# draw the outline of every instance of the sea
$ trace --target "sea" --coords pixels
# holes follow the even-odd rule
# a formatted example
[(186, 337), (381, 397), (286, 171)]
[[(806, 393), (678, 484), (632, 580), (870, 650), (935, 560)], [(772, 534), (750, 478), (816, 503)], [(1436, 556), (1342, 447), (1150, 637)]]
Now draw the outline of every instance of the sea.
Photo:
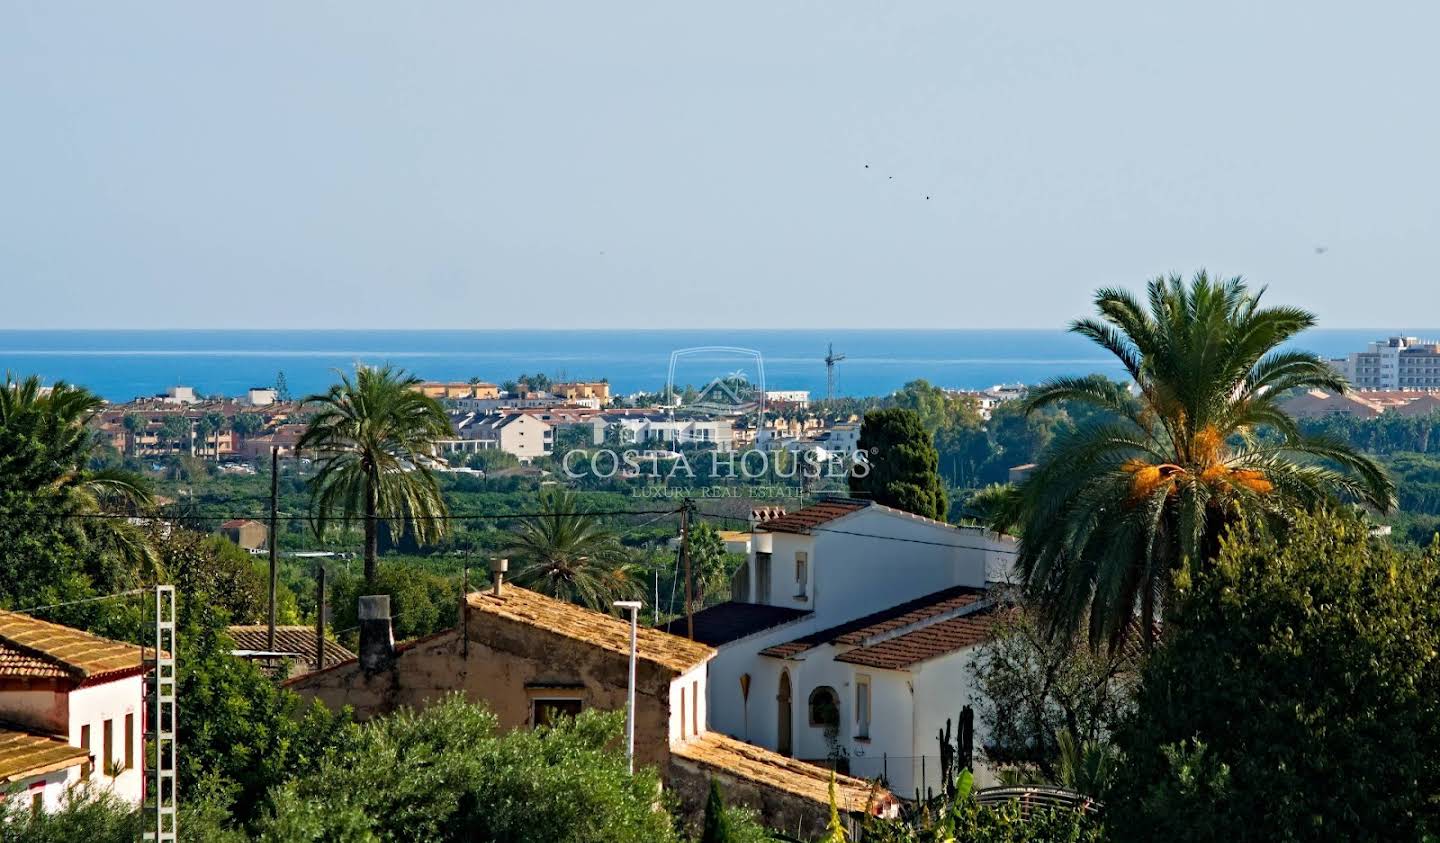
[[(826, 358), (834, 352), (834, 393), (844, 396), (886, 395), (917, 378), (945, 387), (973, 389), (1008, 383), (1036, 383), (1055, 376), (1122, 373), (1112, 357), (1083, 338), (1060, 330), (654, 330), (0, 330), (0, 371), (83, 385), (112, 402), (159, 394), (172, 385), (188, 385), (205, 395), (239, 396), (252, 386), (273, 386), (281, 372), (293, 396), (321, 391), (356, 364), (392, 364), (427, 380), (504, 382), (523, 374), (542, 373), (556, 380), (609, 380), (615, 394), (663, 390), (667, 384), (704, 386), (716, 377), (738, 373), (769, 390), (808, 390), (814, 398), (824, 397), (830, 383)], [(1440, 330), (1327, 330), (1303, 333), (1294, 346), (1337, 358), (1389, 335), (1440, 337)]]

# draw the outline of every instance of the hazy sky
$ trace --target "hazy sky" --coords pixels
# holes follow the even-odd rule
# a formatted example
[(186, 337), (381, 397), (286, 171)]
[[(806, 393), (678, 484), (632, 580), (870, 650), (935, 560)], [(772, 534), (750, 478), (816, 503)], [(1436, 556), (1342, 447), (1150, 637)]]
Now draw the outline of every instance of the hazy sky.
[(1425, 2), (1008, 3), (976, 0), (877, 2), (336, 2), (16, 2), (0, 11), (0, 327), (1056, 327), (1086, 310), (1093, 288), (1203, 267), (1269, 284), (1274, 298), (1312, 307), (1329, 328), (1438, 324), (1434, 251), (1440, 215), (1440, 4)]

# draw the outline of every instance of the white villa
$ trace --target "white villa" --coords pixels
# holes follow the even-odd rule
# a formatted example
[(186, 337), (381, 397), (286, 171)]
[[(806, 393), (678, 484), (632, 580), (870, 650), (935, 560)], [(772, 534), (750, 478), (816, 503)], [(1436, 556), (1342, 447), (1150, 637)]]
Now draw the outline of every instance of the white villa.
[[(884, 779), (896, 795), (912, 796), (918, 787), (939, 787), (939, 732), (972, 701), (974, 648), (985, 640), (998, 611), (987, 595), (991, 584), (1008, 580), (1015, 549), (1013, 539), (976, 528), (961, 528), (862, 500), (833, 499), (757, 524), (748, 558), (732, 583), (732, 600), (695, 614), (695, 639), (718, 649), (709, 670), (710, 728), (797, 759), (837, 763), (855, 776)], [(974, 740), (977, 784), (993, 784), (993, 773), (979, 765), (984, 736), (977, 720)], [(684, 634), (683, 618), (668, 628)]]

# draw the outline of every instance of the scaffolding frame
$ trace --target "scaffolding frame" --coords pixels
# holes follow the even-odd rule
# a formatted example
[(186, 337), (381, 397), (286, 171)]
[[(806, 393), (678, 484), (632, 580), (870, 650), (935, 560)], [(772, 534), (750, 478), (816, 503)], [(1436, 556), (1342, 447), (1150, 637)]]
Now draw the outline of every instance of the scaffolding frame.
[(158, 843), (175, 843), (177, 839), (178, 802), (176, 784), (177, 720), (176, 625), (174, 585), (157, 585), (155, 589), (155, 634), (149, 697), (154, 755), (149, 774), (149, 788), (146, 795), (145, 814), (149, 828), (145, 829), (143, 840)]

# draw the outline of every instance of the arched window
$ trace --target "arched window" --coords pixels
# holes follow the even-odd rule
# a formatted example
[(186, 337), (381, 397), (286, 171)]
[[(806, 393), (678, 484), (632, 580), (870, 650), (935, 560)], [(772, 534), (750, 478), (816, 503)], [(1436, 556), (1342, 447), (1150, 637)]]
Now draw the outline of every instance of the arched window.
[(810, 694), (808, 704), (810, 726), (838, 729), (840, 723), (839, 704), (839, 697), (835, 690), (828, 686), (818, 686)]

